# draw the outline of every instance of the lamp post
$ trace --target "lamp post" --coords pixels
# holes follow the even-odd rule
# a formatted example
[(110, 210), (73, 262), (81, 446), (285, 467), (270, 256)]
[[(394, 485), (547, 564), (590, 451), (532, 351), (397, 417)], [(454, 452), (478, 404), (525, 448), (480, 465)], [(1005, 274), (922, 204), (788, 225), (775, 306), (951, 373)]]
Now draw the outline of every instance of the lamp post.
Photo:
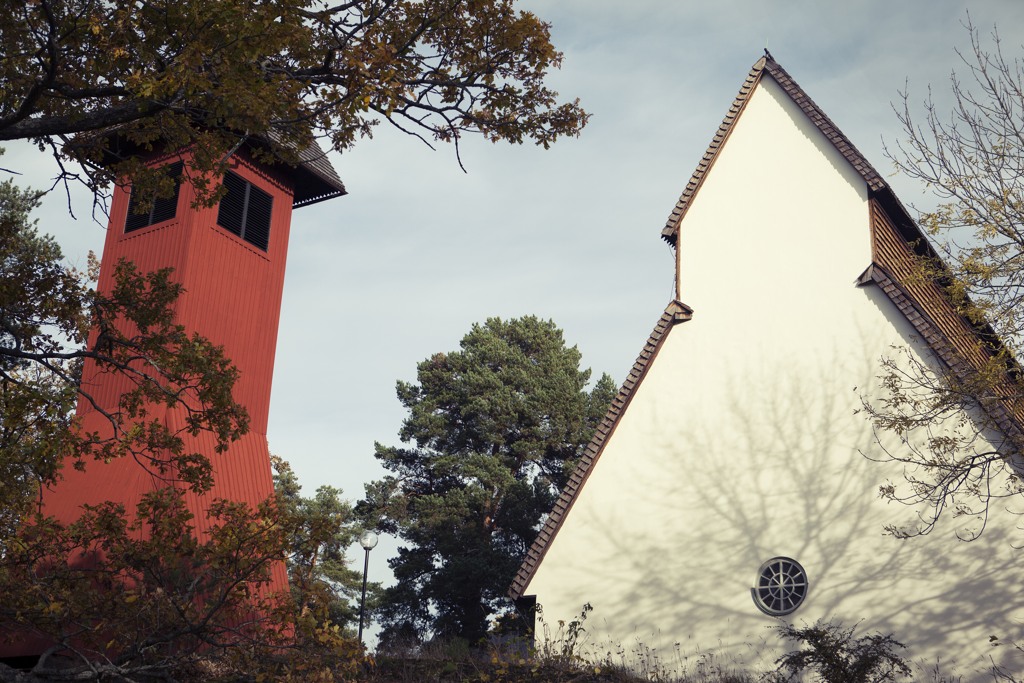
[(359, 543), (365, 551), (364, 566), (359, 616), (358, 637), (360, 643), (363, 642), (362, 635), (363, 631), (365, 607), (369, 556), (370, 552), (378, 543), (378, 535), (372, 531), (368, 530), (362, 533), (359, 538)]

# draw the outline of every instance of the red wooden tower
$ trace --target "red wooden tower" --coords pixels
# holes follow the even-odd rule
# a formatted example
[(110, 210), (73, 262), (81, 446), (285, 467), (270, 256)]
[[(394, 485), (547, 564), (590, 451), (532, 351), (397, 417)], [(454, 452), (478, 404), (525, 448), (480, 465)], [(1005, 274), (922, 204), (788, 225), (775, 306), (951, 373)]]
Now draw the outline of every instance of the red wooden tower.
[[(206, 530), (206, 509), (215, 497), (246, 502), (254, 506), (274, 493), (266, 435), (272, 378), (292, 209), (345, 194), (344, 186), (322, 152), (309, 150), (298, 167), (258, 164), (244, 150), (235, 154), (224, 180), (227, 193), (216, 207), (193, 207), (194, 189), (189, 182), (180, 182), (175, 198), (157, 201), (148, 215), (130, 212), (131, 188), (118, 188), (113, 199), (98, 288), (109, 293), (113, 285), (113, 266), (122, 258), (133, 262), (141, 273), (169, 267), (185, 291), (175, 304), (176, 322), (220, 345), (241, 373), (233, 397), (249, 411), (250, 431), (218, 455), (212, 435), (185, 436), (187, 449), (207, 454), (214, 466), (214, 487), (207, 495), (188, 497), (199, 536)], [(67, 467), (60, 485), (43, 493), (44, 512), (66, 523), (79, 518), (82, 505), (114, 500), (132, 512), (143, 494), (168, 484), (128, 456), (106, 463), (90, 461), (83, 472)], [(113, 408), (130, 385), (122, 376), (100, 372), (92, 362), (85, 363), (82, 384), (100, 407)], [(84, 430), (110, 433), (110, 422), (83, 399), (77, 410)], [(169, 165), (172, 173), (179, 172), (188, 154), (154, 158), (151, 165)], [(159, 416), (173, 432), (184, 426), (183, 415), (175, 408)], [(276, 567), (272, 590), (288, 588), (284, 565)], [(2, 652), (7, 656), (31, 652)]]
[[(250, 431), (222, 454), (214, 453), (212, 436), (201, 434), (186, 446), (207, 454), (214, 463), (215, 486), (208, 496), (257, 504), (273, 492), (266, 431), (292, 209), (345, 194), (345, 188), (324, 154), (304, 154), (306, 161), (295, 168), (254, 163), (245, 152), (237, 152), (223, 181), (228, 191), (216, 207), (193, 207), (194, 189), (188, 182), (179, 183), (176, 197), (157, 201), (149, 214), (130, 213), (131, 188), (118, 189), (113, 199), (98, 288), (108, 292), (113, 284), (113, 266), (122, 258), (134, 262), (141, 273), (171, 266), (185, 291), (176, 303), (176, 322), (224, 347), (227, 355), (241, 372), (233, 396), (249, 411)], [(44, 497), (47, 512), (64, 521), (76, 519), (84, 502), (121, 501), (130, 511), (141, 494), (163, 484), (129, 458), (105, 464), (90, 462), (84, 472), (67, 469), (62, 484)], [(127, 387), (126, 380), (98, 372), (94, 364), (86, 363), (82, 382), (102, 406), (114, 406)], [(103, 417), (81, 400), (78, 412), (85, 430), (110, 428)], [(180, 169), (181, 157), (154, 158), (153, 165), (172, 164), (171, 169)], [(179, 417), (172, 409), (164, 418), (173, 430)], [(196, 521), (200, 529), (205, 516), (196, 508)]]

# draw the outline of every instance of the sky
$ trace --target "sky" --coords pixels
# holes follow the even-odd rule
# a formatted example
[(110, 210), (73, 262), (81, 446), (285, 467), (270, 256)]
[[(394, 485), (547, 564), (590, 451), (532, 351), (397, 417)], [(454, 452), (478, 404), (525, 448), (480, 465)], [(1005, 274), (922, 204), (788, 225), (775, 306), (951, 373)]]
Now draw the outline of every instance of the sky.
[[(549, 80), (565, 99), (578, 98), (593, 117), (578, 139), (565, 139), (549, 149), (466, 140), (462, 146), (463, 173), (449, 145), (433, 150), (384, 124), (349, 152), (331, 157), (350, 194), (296, 211), (293, 220), (275, 368), (268, 439), (272, 451), (290, 461), (309, 495), (320, 485), (338, 486), (353, 501), (363, 494), (363, 484), (384, 475), (373, 457), (374, 441), (396, 446), (404, 412), (395, 395), (395, 380), (414, 381), (416, 364), (433, 353), (453, 351), (474, 322), (533, 314), (556, 322), (582, 354), (584, 365), (621, 383), (673, 293), (673, 256), (659, 232), (750, 69), (767, 49), (892, 185), (905, 204), (926, 206), (931, 200), (922, 187), (894, 173), (883, 148), (900, 140), (900, 125), (893, 109), (906, 89), (917, 112), (930, 87), (939, 107), (948, 106), (949, 73), (960, 64), (955, 49), (970, 49), (964, 23), (968, 16), (987, 38), (996, 24), (1007, 56), (1024, 54), (1024, 0), (879, 0), (719, 0), (713, 3), (658, 0), (528, 0), (518, 3), (551, 23), (553, 43), (564, 53), (563, 65)], [(84, 265), (89, 250), (101, 253), (106, 228), (92, 219), (90, 198), (76, 192), (70, 200), (59, 191), (51, 193), (37, 214), (41, 230), (55, 235), (71, 265)], [(28, 145), (8, 144), (0, 166), (18, 171), (20, 184), (42, 188), (56, 172), (49, 158)], [(371, 555), (370, 579), (387, 577), (385, 562), (397, 544), (386, 538)]]

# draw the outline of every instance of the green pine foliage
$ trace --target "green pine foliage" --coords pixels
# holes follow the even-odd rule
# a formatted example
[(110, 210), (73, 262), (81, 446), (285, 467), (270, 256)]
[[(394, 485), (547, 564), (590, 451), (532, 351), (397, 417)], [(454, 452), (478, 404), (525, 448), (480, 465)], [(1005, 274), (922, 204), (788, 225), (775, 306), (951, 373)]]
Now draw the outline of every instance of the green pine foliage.
[(541, 523), (614, 396), (615, 383), (605, 374), (588, 390), (590, 370), (580, 370), (580, 351), (565, 345), (561, 330), (552, 322), (529, 316), (511, 320), (493, 318), (474, 326), (462, 340), (458, 351), (434, 354), (418, 365), (416, 383), (398, 382), (397, 396), (409, 412), (398, 435), (406, 447), (376, 446), (376, 457), (392, 474), (368, 485), (362, 512), (377, 518), (380, 529), (399, 536), (405, 543), (391, 563), (398, 583), (384, 592), (380, 611), (384, 644), (430, 637), (461, 638), (474, 644), (486, 635), (490, 618), (508, 608), (506, 591)]
[[(357, 539), (362, 529), (353, 512), (352, 505), (341, 497), (342, 490), (326, 485), (319, 487), (313, 497), (303, 497), (297, 476), (288, 463), (278, 456), (272, 456), (275, 490), (278, 508), (283, 517), (289, 520), (290, 537), (287, 562), (292, 596), (299, 614), (315, 614), (319, 621), (339, 626), (354, 637), (358, 620), (362, 577), (361, 571), (350, 566), (346, 557), (347, 550)], [(378, 582), (368, 585), (368, 604), (372, 607), (380, 588)]]

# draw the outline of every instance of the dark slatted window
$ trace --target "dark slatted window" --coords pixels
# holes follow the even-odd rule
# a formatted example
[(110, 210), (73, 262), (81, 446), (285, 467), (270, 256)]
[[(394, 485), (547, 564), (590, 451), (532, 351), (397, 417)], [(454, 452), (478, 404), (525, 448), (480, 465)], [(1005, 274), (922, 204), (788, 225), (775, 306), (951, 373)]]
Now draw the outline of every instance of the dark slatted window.
[(264, 251), (268, 249), (272, 204), (272, 196), (232, 172), (227, 172), (223, 182), (226, 192), (220, 203), (217, 222), (220, 226)]
[(227, 190), (220, 203), (217, 222), (221, 227), (238, 236), (242, 237), (242, 228), (245, 215), (245, 209), (247, 190), (250, 184), (234, 173), (228, 172), (224, 179), (223, 183)]
[(175, 217), (180, 187), (180, 179), (184, 165), (180, 161), (166, 167), (166, 173), (175, 180), (173, 196), (164, 198), (157, 198), (152, 204), (148, 212), (140, 212), (138, 198), (133, 189), (129, 203), (128, 212), (125, 225), (125, 232), (131, 232)]
[(269, 234), (271, 218), (272, 200), (271, 195), (254, 186), (250, 186), (249, 199), (247, 210), (246, 223), (243, 238), (262, 249), (266, 251), (269, 241)]

